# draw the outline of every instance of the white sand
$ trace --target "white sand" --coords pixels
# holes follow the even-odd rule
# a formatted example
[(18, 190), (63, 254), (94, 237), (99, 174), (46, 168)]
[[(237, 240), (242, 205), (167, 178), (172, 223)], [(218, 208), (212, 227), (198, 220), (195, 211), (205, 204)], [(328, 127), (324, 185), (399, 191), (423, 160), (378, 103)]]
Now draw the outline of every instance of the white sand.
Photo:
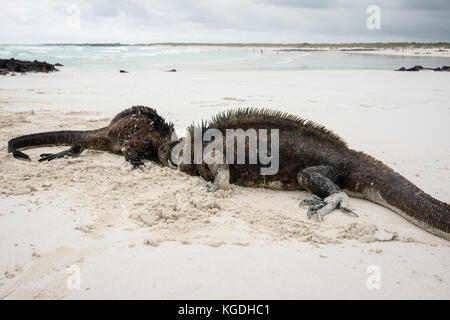
[[(355, 46), (357, 47), (344, 47), (340, 48), (332, 47), (317, 47), (301, 48), (304, 50), (332, 51), (345, 50), (346, 53), (359, 55), (360, 54), (388, 55), (393, 56), (423, 57), (443, 57), (450, 58), (450, 49), (443, 47), (420, 48), (416, 47), (399, 47), (385, 48), (379, 49), (375, 48), (372, 50), (364, 50), (367, 48)], [(285, 50), (288, 48), (280, 48), (278, 50)], [(278, 49), (273, 49), (269, 47), (268, 50), (276, 50)], [(294, 50), (297, 48), (290, 48)]]
[[(387, 71), (219, 72), (140, 72), (132, 69), (130, 74), (119, 74), (118, 70), (104, 71), (97, 70), (84, 72), (66, 71), (54, 74), (0, 77), (0, 298), (60, 299), (97, 298), (244, 298), (288, 299), (309, 298), (427, 298), (450, 299), (450, 243), (427, 233), (388, 210), (370, 202), (351, 198), (350, 204), (359, 214), (360, 218), (351, 218), (338, 211), (332, 212), (322, 224), (306, 219), (306, 210), (297, 205), (308, 193), (245, 188), (234, 186), (231, 190), (205, 193), (203, 180), (148, 163), (143, 171), (133, 171), (121, 156), (87, 150), (77, 159), (62, 159), (48, 163), (37, 163), (39, 153), (57, 150), (48, 148), (28, 150), (34, 161), (30, 163), (15, 160), (7, 152), (7, 140), (19, 135), (52, 130), (97, 128), (107, 124), (111, 117), (125, 108), (135, 104), (154, 106), (166, 118), (172, 120), (180, 133), (192, 122), (232, 107), (270, 107), (291, 112), (321, 123), (341, 134), (352, 148), (364, 151), (383, 161), (436, 198), (449, 203), (450, 192), (450, 74), (433, 72), (407, 73)], [(81, 289), (68, 290), (66, 266), (77, 265), (81, 272)], [(367, 267), (377, 265), (381, 272), (381, 289), (368, 290), (367, 283)]]
[(358, 51), (358, 53), (372, 54), (383, 55), (404, 56), (419, 57), (423, 56), (432, 57), (450, 57), (450, 50), (446, 48), (403, 48), (399, 47), (395, 49), (393, 48), (385, 49), (370, 51)]

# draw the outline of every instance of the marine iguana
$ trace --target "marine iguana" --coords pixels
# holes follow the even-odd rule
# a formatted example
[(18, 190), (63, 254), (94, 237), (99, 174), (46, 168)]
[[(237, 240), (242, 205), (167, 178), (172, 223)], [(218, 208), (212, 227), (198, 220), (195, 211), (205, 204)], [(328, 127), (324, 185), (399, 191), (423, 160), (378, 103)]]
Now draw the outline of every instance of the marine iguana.
[(22, 136), (13, 139), (8, 142), (8, 152), (12, 153), (15, 158), (26, 160), (30, 160), (29, 156), (19, 150), (21, 149), (60, 145), (70, 145), (70, 148), (61, 152), (54, 154), (41, 154), (40, 162), (45, 161), (49, 161), (64, 157), (72, 157), (80, 155), (83, 150), (88, 149), (107, 151), (124, 155), (126, 160), (136, 168), (143, 165), (142, 159), (146, 159), (158, 162), (162, 159), (168, 159), (167, 151), (170, 145), (169, 140), (174, 132), (173, 124), (165, 121), (162, 117), (158, 115), (155, 109), (143, 106), (134, 106), (123, 111), (115, 116), (107, 127), (88, 131), (62, 131), (46, 132)]
[[(300, 206), (309, 206), (307, 217), (316, 216), (320, 221), (328, 213), (337, 208), (353, 216), (358, 216), (349, 207), (347, 194), (355, 197), (367, 199), (390, 209), (421, 228), (450, 241), (450, 206), (430, 196), (383, 163), (364, 153), (350, 149), (341, 137), (322, 126), (294, 115), (273, 110), (248, 108), (227, 111), (220, 113), (207, 122), (203, 121), (198, 127), (203, 133), (210, 129), (218, 129), (225, 137), (227, 129), (254, 129), (258, 134), (258, 140), (265, 139), (270, 143), (271, 136), (263, 137), (258, 133), (260, 129), (279, 129), (279, 171), (272, 175), (262, 175), (260, 170), (263, 165), (258, 158), (257, 164), (249, 164), (248, 157), (250, 144), (248, 138), (245, 143), (246, 157), (245, 164), (237, 164), (235, 137), (229, 140), (223, 138), (223, 149), (232, 148), (234, 162), (227, 164), (225, 156), (213, 148), (203, 156), (203, 161), (186, 163), (182, 160), (178, 161), (180, 170), (191, 175), (199, 175), (213, 184), (207, 187), (207, 191), (214, 191), (218, 188), (233, 184), (252, 187), (269, 187), (276, 186), (282, 189), (302, 189), (311, 192), (312, 196), (300, 202)], [(194, 131), (197, 126), (193, 125), (188, 128), (188, 138), (184, 138), (185, 143), (190, 144), (190, 158), (194, 157)], [(204, 160), (209, 157), (222, 157), (223, 161), (209, 162)], [(202, 150), (206, 150), (212, 142), (202, 142)], [(184, 157), (183, 151), (179, 151), (179, 158)]]
[[(450, 241), (450, 206), (425, 193), (405, 178), (381, 162), (364, 153), (350, 149), (342, 138), (320, 125), (293, 115), (273, 110), (248, 108), (228, 111), (220, 113), (207, 122), (202, 122), (200, 129), (203, 134), (208, 129), (217, 129), (225, 135), (227, 129), (279, 129), (279, 171), (273, 175), (261, 175), (261, 169), (264, 165), (258, 160), (257, 164), (221, 163), (187, 163), (183, 161), (182, 149), (176, 148), (181, 142), (186, 145), (191, 144), (191, 153), (195, 150), (193, 134), (196, 126), (192, 125), (188, 130), (190, 141), (185, 137), (177, 141), (174, 133), (173, 124), (165, 122), (154, 109), (138, 106), (125, 110), (116, 116), (108, 127), (90, 131), (62, 131), (36, 134), (16, 138), (9, 141), (8, 149), (16, 158), (29, 160), (29, 157), (17, 149), (61, 144), (72, 145), (68, 150), (55, 154), (42, 154), (40, 161), (51, 160), (68, 156), (77, 156), (86, 148), (111, 151), (124, 154), (126, 159), (136, 167), (143, 165), (140, 159), (149, 159), (165, 165), (178, 165), (179, 170), (191, 175), (198, 175), (214, 183), (206, 188), (208, 192), (227, 187), (230, 183), (250, 187), (272, 187), (276, 185), (282, 189), (297, 189), (311, 192), (312, 196), (299, 202), (301, 206), (310, 206), (307, 212), (308, 217), (316, 216), (321, 221), (326, 214), (337, 208), (351, 215), (357, 216), (349, 207), (347, 194), (372, 201), (388, 208), (425, 230)], [(201, 148), (204, 152), (212, 142), (202, 142)], [(272, 136), (262, 137), (258, 135), (258, 139), (266, 139), (269, 143)], [(245, 148), (247, 158), (250, 144), (246, 142)], [(222, 142), (227, 149), (227, 139)]]

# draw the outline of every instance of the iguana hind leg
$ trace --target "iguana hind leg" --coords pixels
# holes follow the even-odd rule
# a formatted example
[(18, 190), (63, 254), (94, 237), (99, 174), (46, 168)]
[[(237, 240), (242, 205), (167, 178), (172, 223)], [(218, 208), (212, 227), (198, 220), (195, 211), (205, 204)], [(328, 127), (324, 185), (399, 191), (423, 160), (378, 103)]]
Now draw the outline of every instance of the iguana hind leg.
[(308, 219), (315, 215), (319, 221), (322, 221), (325, 215), (337, 208), (341, 209), (344, 212), (357, 217), (357, 214), (350, 209), (348, 203), (348, 196), (336, 185), (335, 181), (339, 175), (338, 170), (331, 166), (314, 166), (301, 170), (296, 177), (300, 185), (313, 194), (311, 197), (304, 199), (300, 202), (300, 206), (310, 206), (307, 212)]

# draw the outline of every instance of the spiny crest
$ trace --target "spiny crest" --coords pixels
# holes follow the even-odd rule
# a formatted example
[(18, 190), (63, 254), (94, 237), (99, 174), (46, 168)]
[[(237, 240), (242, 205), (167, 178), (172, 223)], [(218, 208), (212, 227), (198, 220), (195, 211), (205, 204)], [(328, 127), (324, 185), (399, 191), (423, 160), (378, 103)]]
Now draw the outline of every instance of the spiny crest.
[(201, 129), (202, 134), (205, 132), (208, 127), (208, 123), (210, 123), (206, 120), (203, 120), (202, 118), (201, 122), (197, 123), (194, 121), (187, 129), (187, 134), (193, 136), (194, 132), (194, 131), (196, 128)]
[(155, 127), (159, 127), (159, 128), (168, 130), (173, 129), (174, 125), (172, 122), (168, 122), (162, 117), (157, 113), (156, 109), (145, 106), (137, 105), (139, 106), (133, 106), (121, 112), (115, 116), (111, 122), (112, 123), (122, 118), (133, 115), (141, 115), (146, 117), (154, 121), (155, 121)]
[(225, 128), (228, 124), (231, 128), (235, 126), (237, 121), (244, 123), (247, 121), (252, 123), (264, 125), (264, 123), (278, 126), (282, 129), (308, 129), (312, 132), (315, 132), (328, 139), (343, 146), (347, 146), (346, 142), (338, 135), (324, 126), (309, 120), (304, 119), (299, 116), (277, 110), (264, 108), (253, 108), (249, 107), (247, 108), (230, 109), (219, 113), (214, 116), (208, 121), (203, 121), (197, 125), (194, 122), (188, 129), (188, 133), (192, 134), (195, 127), (196, 128), (201, 128), (203, 132), (209, 128), (216, 128), (220, 127)]

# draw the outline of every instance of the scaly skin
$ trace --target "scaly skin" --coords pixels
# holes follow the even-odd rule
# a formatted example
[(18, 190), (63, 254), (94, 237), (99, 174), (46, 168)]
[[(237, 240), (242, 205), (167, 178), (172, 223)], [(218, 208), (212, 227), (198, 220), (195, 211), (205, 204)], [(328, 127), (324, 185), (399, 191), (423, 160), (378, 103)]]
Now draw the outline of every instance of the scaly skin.
[(68, 150), (55, 154), (42, 154), (40, 161), (50, 161), (57, 158), (78, 156), (85, 149), (92, 149), (106, 151), (124, 155), (126, 160), (132, 164), (134, 168), (138, 167), (143, 165), (142, 159), (146, 159), (160, 162), (160, 157), (166, 159), (167, 157), (165, 153), (166, 141), (173, 133), (173, 124), (166, 123), (163, 118), (158, 115), (154, 109), (142, 106), (134, 106), (118, 114), (107, 127), (90, 131), (64, 131), (46, 132), (23, 136), (13, 139), (8, 142), (8, 152), (11, 152), (15, 158), (26, 160), (30, 160), (29, 156), (20, 151), (20, 149), (35, 148), (44, 146), (67, 145), (71, 146)]
[[(219, 114), (208, 123), (202, 123), (202, 132), (210, 128), (219, 129), (225, 137), (227, 129), (279, 129), (279, 171), (273, 175), (261, 175), (260, 167), (265, 167), (259, 161), (255, 164), (220, 164), (201, 162), (201, 164), (177, 163), (180, 170), (191, 175), (199, 175), (208, 181), (214, 181), (206, 190), (214, 192), (218, 188), (226, 188), (230, 183), (252, 187), (277, 187), (283, 189), (300, 189), (309, 191), (314, 195), (299, 204), (309, 206), (308, 217), (316, 216), (320, 220), (333, 209), (338, 208), (351, 215), (357, 215), (348, 207), (348, 194), (370, 200), (391, 209), (423, 229), (450, 241), (450, 209), (449, 205), (431, 197), (406, 179), (381, 162), (363, 153), (349, 149), (342, 139), (322, 126), (304, 120), (296, 116), (271, 110), (249, 109), (240, 109)], [(117, 115), (107, 127), (91, 131), (64, 131), (43, 133), (19, 137), (9, 141), (8, 149), (16, 158), (30, 160), (28, 156), (18, 150), (48, 145), (71, 145), (70, 149), (57, 154), (42, 154), (40, 161), (50, 160), (68, 156), (77, 156), (86, 148), (101, 150), (124, 154), (126, 159), (135, 167), (142, 165), (141, 159), (149, 159), (166, 165), (173, 164), (171, 156), (177, 143), (172, 141), (173, 125), (165, 122), (154, 109), (138, 106), (126, 110)], [(192, 144), (190, 152), (194, 152), (193, 140), (189, 141), (185, 138), (179, 141)], [(267, 139), (267, 144), (271, 146), (271, 135)], [(248, 156), (249, 146), (247, 142), (245, 152)], [(191, 126), (188, 130), (191, 134), (195, 128)], [(209, 145), (204, 142), (202, 146), (203, 150)], [(228, 145), (224, 138), (224, 151)], [(238, 153), (234, 148), (235, 160)]]
[[(228, 164), (206, 164), (204, 160), (201, 164), (179, 163), (180, 170), (191, 175), (198, 175), (214, 183), (206, 190), (213, 191), (230, 183), (250, 187), (275, 187), (283, 189), (303, 189), (311, 192), (313, 197), (303, 200), (300, 204), (310, 206), (308, 217), (316, 216), (320, 220), (336, 207), (349, 214), (357, 216), (348, 206), (348, 197), (344, 191), (353, 196), (367, 199), (389, 208), (420, 227), (450, 241), (450, 206), (428, 195), (406, 179), (381, 162), (363, 153), (349, 149), (342, 139), (322, 126), (304, 120), (296, 116), (271, 110), (251, 109), (240, 109), (219, 114), (207, 123), (202, 122), (202, 131), (212, 128), (220, 130), (224, 136), (223, 151), (227, 149), (226, 129), (279, 129), (279, 171), (273, 175), (261, 175), (260, 170), (263, 165), (259, 162), (255, 164), (239, 164), (235, 163)], [(187, 129), (191, 137), (191, 153), (194, 149), (193, 140), (194, 125)], [(249, 150), (249, 143), (246, 142), (246, 155)], [(203, 151), (209, 143), (203, 143)], [(236, 160), (236, 147), (233, 148)], [(271, 145), (269, 136), (267, 145)]]

